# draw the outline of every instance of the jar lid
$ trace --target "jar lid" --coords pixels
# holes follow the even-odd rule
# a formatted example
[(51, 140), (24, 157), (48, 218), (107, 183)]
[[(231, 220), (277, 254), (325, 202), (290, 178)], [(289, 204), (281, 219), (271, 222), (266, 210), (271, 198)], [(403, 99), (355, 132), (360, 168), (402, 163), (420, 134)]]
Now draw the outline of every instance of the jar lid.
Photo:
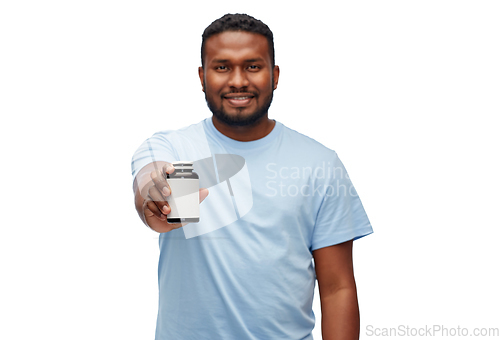
[(184, 169), (188, 170), (193, 169), (193, 161), (175, 161), (177, 162), (172, 162), (172, 166), (173, 165), (175, 169)]

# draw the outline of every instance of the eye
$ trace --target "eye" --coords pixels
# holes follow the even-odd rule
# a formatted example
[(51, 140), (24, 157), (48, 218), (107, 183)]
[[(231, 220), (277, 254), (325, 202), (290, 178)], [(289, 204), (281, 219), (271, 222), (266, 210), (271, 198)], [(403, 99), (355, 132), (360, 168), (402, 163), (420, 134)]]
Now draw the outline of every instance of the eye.
[(260, 66), (255, 65), (252, 65), (248, 66), (248, 69), (253, 71), (261, 69), (258, 67)]
[(223, 65), (218, 65), (220, 66), (216, 66), (215, 69), (215, 70), (220, 71), (226, 71), (228, 69), (227, 66)]

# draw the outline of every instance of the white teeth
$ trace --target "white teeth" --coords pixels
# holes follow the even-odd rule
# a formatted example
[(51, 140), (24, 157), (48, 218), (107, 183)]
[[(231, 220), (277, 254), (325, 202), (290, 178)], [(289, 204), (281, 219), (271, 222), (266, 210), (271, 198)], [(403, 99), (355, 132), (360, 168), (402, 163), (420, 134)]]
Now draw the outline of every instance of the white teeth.
[(241, 96), (243, 97), (226, 97), (227, 99), (234, 100), (243, 100), (248, 99), (253, 97), (245, 96)]

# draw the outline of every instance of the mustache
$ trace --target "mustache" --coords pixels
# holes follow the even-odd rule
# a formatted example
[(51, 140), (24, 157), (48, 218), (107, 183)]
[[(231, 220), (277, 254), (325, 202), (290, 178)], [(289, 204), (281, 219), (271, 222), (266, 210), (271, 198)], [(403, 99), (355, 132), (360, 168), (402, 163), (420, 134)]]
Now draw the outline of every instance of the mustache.
[(255, 97), (259, 95), (257, 93), (253, 91), (243, 90), (231, 90), (233, 91), (229, 91), (222, 93), (221, 94), (222, 97), (227, 95), (230, 94), (239, 94), (237, 93), (251, 94)]

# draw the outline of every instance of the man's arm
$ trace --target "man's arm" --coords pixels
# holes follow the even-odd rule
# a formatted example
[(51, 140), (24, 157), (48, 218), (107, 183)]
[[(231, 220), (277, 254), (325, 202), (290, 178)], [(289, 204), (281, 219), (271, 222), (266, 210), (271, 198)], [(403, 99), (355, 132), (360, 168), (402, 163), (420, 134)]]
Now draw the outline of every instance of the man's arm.
[(350, 340), (359, 339), (360, 322), (356, 286), (353, 272), (352, 251), (353, 240), (343, 243), (318, 249), (313, 252), (320, 296), (322, 317), (322, 330), (323, 340)]

